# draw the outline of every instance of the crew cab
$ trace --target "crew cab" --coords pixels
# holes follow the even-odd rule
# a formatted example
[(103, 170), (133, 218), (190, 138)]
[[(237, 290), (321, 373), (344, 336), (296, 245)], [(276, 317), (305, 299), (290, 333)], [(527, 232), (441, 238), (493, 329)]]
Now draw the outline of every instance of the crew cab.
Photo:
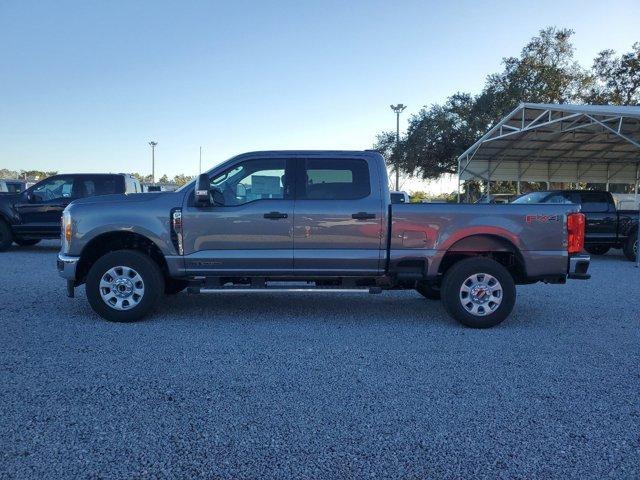
[(589, 190), (551, 190), (532, 192), (521, 196), (512, 203), (519, 204), (577, 204), (581, 206), (581, 212), (586, 216), (585, 239), (585, 250), (589, 253), (595, 255), (604, 255), (612, 248), (622, 248), (625, 255), (629, 260), (636, 261), (638, 238), (638, 210), (617, 210), (613, 196), (609, 191)]
[(141, 192), (140, 183), (129, 174), (65, 174), (51, 176), (20, 192), (0, 196), (0, 251), (6, 251), (14, 241), (18, 246), (31, 246), (43, 239), (60, 237), (60, 222), (63, 210), (74, 200), (99, 195)]
[(189, 293), (244, 292), (274, 290), (326, 292), (347, 291), (375, 293), (395, 289), (415, 289), (428, 299), (441, 298), (449, 314), (469, 327), (491, 327), (507, 318), (516, 300), (515, 285), (536, 282), (564, 283), (567, 278), (588, 279), (589, 256), (583, 252), (584, 217), (575, 205), (391, 204), (385, 162), (378, 153), (370, 151), (284, 151), (245, 153), (224, 162), (175, 192), (102, 196), (73, 201), (63, 212), (63, 244), (58, 257), (58, 270), (67, 283), (69, 297), (83, 283), (92, 309), (108, 321), (134, 321), (148, 314), (166, 295), (186, 289)]

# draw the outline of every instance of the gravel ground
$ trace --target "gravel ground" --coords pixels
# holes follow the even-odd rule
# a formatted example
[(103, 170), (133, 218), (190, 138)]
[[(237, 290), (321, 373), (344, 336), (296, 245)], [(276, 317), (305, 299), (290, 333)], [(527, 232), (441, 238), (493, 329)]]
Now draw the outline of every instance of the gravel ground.
[(617, 252), (592, 261), (592, 281), (518, 287), (519, 297), (513, 316), (498, 327), (481, 332), (463, 328), (447, 317), (441, 305), (408, 291), (378, 295), (327, 294), (179, 295), (168, 299), (151, 320), (131, 325), (109, 324), (92, 313), (80, 288), (76, 299), (67, 299), (55, 268), (55, 242), (0, 254), (0, 326), (0, 478), (446, 478), (640, 478), (640, 272)]

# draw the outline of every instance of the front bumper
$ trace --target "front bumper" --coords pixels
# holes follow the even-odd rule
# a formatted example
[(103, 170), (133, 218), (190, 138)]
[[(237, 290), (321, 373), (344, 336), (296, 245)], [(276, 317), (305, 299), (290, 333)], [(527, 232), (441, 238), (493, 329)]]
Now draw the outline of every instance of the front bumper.
[(580, 279), (585, 280), (589, 279), (591, 275), (587, 273), (589, 267), (590, 261), (590, 255), (586, 254), (577, 254), (579, 255), (569, 256), (569, 263), (568, 278), (573, 279)]
[(76, 278), (76, 268), (79, 261), (80, 257), (69, 256), (62, 254), (58, 254), (57, 261), (57, 268), (60, 276), (66, 280), (75, 282)]

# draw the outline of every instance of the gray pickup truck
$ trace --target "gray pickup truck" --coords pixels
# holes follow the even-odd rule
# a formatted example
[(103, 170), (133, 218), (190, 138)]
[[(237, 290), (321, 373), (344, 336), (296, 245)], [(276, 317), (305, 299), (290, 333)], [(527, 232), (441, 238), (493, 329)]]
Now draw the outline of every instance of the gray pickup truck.
[(466, 326), (485, 328), (498, 324), (510, 314), (516, 299), (515, 285), (537, 282), (564, 283), (567, 278), (587, 279), (590, 257), (583, 253), (584, 217), (574, 205), (391, 204), (385, 162), (378, 153), (367, 151), (275, 151), (246, 153), (226, 161), (175, 192), (100, 196), (73, 201), (63, 212), (62, 248), (58, 258), (59, 273), (66, 279), (69, 297), (84, 282), (90, 306), (103, 318), (113, 321), (134, 321), (148, 314), (166, 295), (187, 289), (191, 294), (227, 291), (354, 291), (374, 293), (394, 289), (414, 289), (429, 299), (441, 298), (448, 313)]

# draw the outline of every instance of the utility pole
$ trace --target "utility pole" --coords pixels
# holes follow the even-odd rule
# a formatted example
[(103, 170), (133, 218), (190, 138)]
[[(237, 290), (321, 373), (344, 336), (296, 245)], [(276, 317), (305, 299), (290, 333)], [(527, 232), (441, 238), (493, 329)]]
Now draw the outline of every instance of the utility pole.
[(203, 173), (202, 172), (202, 148), (200, 145), (199, 150), (199, 174)]
[(152, 150), (152, 184), (155, 184), (155, 146), (159, 143), (156, 141), (150, 141), (149, 144), (151, 146)]
[[(390, 105), (390, 107), (396, 114), (396, 145), (397, 153), (399, 153), (399, 140), (400, 142), (399, 133), (399, 119), (400, 113), (406, 109), (406, 105), (402, 104), (398, 104), (396, 105)], [(399, 189), (399, 160), (397, 158), (395, 168), (395, 190), (398, 191)]]

